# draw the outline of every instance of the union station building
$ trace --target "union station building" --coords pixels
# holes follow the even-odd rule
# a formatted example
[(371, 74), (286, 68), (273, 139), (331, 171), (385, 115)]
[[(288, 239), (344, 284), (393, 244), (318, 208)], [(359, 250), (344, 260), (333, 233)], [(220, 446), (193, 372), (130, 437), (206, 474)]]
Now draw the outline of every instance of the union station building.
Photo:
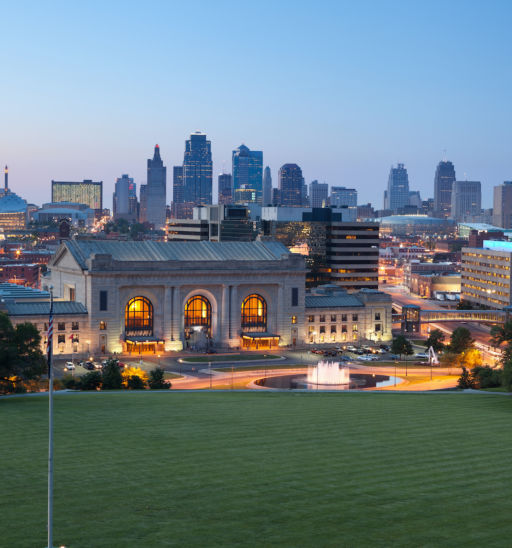
[[(115, 353), (157, 353), (187, 349), (198, 351), (235, 348), (258, 350), (326, 343), (373, 343), (391, 340), (391, 296), (376, 290), (366, 290), (350, 293), (334, 285), (321, 286), (306, 294), (305, 285), (306, 270), (303, 256), (289, 252), (283, 244), (269, 241), (243, 242), (179, 242), (70, 240), (63, 243), (49, 264), (49, 273), (43, 281), (43, 291), (53, 286), (55, 299), (54, 352), (65, 356), (104, 355)], [(44, 338), (46, 333), (49, 303), (22, 301), (9, 297), (3, 304), (13, 323), (30, 321), (38, 326)]]

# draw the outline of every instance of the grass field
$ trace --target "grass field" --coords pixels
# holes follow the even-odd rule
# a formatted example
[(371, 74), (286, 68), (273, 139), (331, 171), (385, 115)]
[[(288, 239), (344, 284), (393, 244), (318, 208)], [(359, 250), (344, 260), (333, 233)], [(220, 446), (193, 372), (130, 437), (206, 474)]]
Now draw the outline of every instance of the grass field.
[[(330, 547), (409, 546), (509, 546), (512, 535), (512, 478), (507, 469), (512, 447), (512, 398), (498, 394), (282, 393), (179, 393), (123, 392), (57, 395), (55, 399), (55, 544), (71, 547), (244, 546)], [(2, 481), (0, 546), (8, 547), (46, 547), (47, 399), (43, 397), (0, 399)]]
[(223, 362), (241, 362), (245, 361), (268, 360), (279, 360), (281, 356), (261, 354), (227, 354), (225, 355), (192, 356), (182, 358), (182, 361), (186, 363), (206, 363), (210, 362), (214, 363)]

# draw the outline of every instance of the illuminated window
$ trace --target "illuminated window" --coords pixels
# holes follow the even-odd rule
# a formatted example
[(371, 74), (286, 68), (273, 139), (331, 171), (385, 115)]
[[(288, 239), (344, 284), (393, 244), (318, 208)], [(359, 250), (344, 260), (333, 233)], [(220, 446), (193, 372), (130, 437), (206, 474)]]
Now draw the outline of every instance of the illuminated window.
[(297, 318), (296, 316), (292, 316), (291, 318), (291, 322), (292, 324), (296, 324), (297, 322)]
[(314, 316), (315, 315), (309, 315), (308, 317), (308, 321), (309, 323), (313, 323), (315, 321)]
[(252, 294), (247, 297), (242, 303), (241, 312), (242, 316), (241, 321), (241, 327), (247, 329), (247, 328), (260, 329), (265, 332), (267, 326), (267, 305), (265, 300), (260, 295)]
[(101, 330), (106, 330), (106, 322), (104, 321), (100, 321), (99, 328)]
[(190, 298), (185, 305), (185, 315), (184, 320), (185, 324), (185, 328), (202, 327), (211, 328), (211, 305), (209, 301), (205, 296), (198, 295)]
[(126, 306), (125, 311), (125, 330), (127, 335), (138, 336), (153, 336), (153, 304), (145, 297), (139, 297), (131, 298)]

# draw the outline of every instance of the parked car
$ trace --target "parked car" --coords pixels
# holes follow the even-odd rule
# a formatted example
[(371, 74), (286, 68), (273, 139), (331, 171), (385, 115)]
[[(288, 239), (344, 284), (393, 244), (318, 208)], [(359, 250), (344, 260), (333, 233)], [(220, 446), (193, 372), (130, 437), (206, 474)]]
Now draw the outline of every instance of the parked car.
[(102, 364), (97, 362), (93, 362), (93, 368), (97, 370), (100, 370), (104, 367), (103, 366)]
[(90, 361), (86, 361), (88, 362), (83, 363), (83, 367), (87, 370), (94, 370), (95, 368), (94, 363)]
[(416, 358), (423, 359), (428, 359), (428, 354), (426, 353), (417, 353), (413, 356)]
[(389, 345), (384, 344), (380, 344), (379, 347), (383, 350), (387, 352), (391, 351), (390, 350), (390, 349)]
[(127, 367), (125, 363), (118, 361), (118, 367), (122, 369), (126, 367)]
[(327, 350), (323, 352), (324, 357), (325, 356), (337, 356), (337, 351), (333, 350)]
[(319, 349), (315, 349), (315, 348), (311, 350), (311, 353), (316, 354), (322, 354), (323, 352), (323, 351)]
[(65, 365), (65, 369), (68, 371), (72, 371), (76, 369), (76, 367), (74, 363), (70, 361), (67, 361)]

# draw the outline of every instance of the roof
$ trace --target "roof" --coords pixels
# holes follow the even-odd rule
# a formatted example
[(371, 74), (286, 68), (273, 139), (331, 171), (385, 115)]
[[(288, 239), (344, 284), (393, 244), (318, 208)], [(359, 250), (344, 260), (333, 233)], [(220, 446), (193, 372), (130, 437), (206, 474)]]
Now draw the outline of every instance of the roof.
[(317, 295), (305, 295), (305, 308), (331, 308), (344, 307), (348, 308), (359, 307), (363, 307), (364, 305), (355, 295), (349, 294), (344, 295), (327, 295), (323, 296)]
[(177, 241), (165, 242), (143, 241), (139, 242), (127, 241), (71, 240), (64, 243), (82, 268), (86, 268), (85, 260), (94, 254), (104, 254), (111, 255), (113, 260), (125, 262), (136, 261), (158, 262), (163, 261), (225, 261), (229, 260), (238, 261), (280, 261), (283, 255), (290, 255), (289, 250), (282, 244), (278, 242), (216, 242), (204, 241), (182, 242)]
[(9, 283), (0, 283), (0, 299), (25, 299), (44, 298), (49, 299), (50, 295), (48, 291), (42, 291), (38, 289), (34, 289), (29, 287), (25, 287), (17, 284)]
[(4, 194), (4, 196), (0, 198), (0, 213), (9, 213), (26, 212), (27, 208), (27, 204), (25, 200), (20, 197), (16, 194), (9, 191), (8, 193)]
[[(49, 316), (50, 308), (50, 301), (44, 302), (6, 302), (4, 305), (9, 316)], [(87, 314), (87, 309), (83, 304), (75, 301), (54, 301), (54, 313), (56, 316), (61, 315), (66, 315)]]

